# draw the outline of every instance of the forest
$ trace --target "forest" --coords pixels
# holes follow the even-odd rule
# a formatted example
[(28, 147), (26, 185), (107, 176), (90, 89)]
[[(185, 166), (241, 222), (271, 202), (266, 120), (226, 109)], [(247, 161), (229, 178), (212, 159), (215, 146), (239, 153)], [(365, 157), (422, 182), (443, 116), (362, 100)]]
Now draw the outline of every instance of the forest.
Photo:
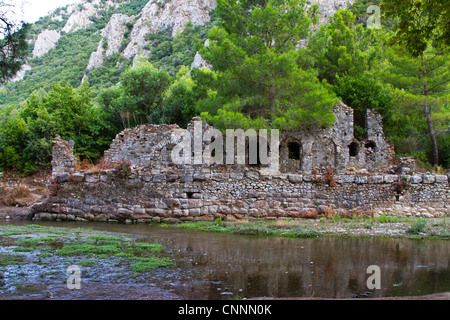
[[(0, 171), (14, 171), (23, 175), (29, 175), (50, 164), (52, 139), (56, 134), (75, 141), (75, 151), (80, 161), (98, 162), (116, 134), (124, 129), (146, 123), (175, 123), (184, 128), (195, 115), (218, 128), (275, 128), (283, 130), (301, 130), (313, 127), (330, 127), (334, 121), (333, 108), (340, 100), (355, 110), (355, 135), (359, 140), (365, 137), (364, 113), (369, 107), (383, 115), (385, 134), (394, 144), (397, 157), (413, 155), (424, 170), (442, 173), (450, 167), (450, 56), (449, 52), (450, 30), (450, 4), (446, 1), (391, 0), (377, 1), (359, 0), (347, 9), (337, 11), (327, 24), (319, 24), (317, 5), (305, 6), (305, 0), (217, 0), (217, 7), (211, 14), (211, 22), (203, 26), (187, 25), (183, 32), (171, 37), (171, 30), (146, 35), (146, 47), (151, 53), (149, 58), (139, 60), (134, 66), (119, 54), (107, 57), (103, 66), (88, 73), (89, 81), (82, 82), (90, 52), (95, 51), (101, 36), (92, 32), (104, 27), (113, 13), (108, 11), (89, 28), (63, 35), (55, 48), (43, 56), (32, 60), (32, 70), (21, 82), (4, 85), (0, 95)], [(119, 7), (121, 13), (136, 14), (147, 1), (135, 1)], [(197, 51), (212, 69), (189, 69)], [(42, 18), (28, 31), (33, 35), (55, 23)], [(374, 4), (380, 7), (380, 16), (367, 9)], [(123, 49), (128, 38), (125, 33)]]

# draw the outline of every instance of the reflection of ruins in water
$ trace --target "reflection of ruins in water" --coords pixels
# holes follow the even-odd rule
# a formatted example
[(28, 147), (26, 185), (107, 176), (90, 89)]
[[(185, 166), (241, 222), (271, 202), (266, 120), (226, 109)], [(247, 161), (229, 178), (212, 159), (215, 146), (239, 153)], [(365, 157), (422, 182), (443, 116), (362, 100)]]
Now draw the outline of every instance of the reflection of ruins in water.
[[(225, 290), (247, 297), (308, 297), (347, 298), (367, 292), (371, 292), (368, 296), (377, 297), (422, 295), (450, 290), (449, 251), (448, 241), (420, 241), (392, 239), (346, 238), (325, 238), (302, 240), (295, 239), (250, 237), (171, 230), (161, 233), (159, 228), (154, 231), (161, 236), (170, 240), (174, 245), (193, 253), (192, 262), (185, 267), (192, 280), (201, 279), (207, 282), (196, 282), (195, 288), (187, 286), (182, 295), (194, 299), (216, 299)], [(370, 265), (378, 265), (381, 270), (381, 290), (368, 290), (366, 284), (369, 275), (365, 272)]]

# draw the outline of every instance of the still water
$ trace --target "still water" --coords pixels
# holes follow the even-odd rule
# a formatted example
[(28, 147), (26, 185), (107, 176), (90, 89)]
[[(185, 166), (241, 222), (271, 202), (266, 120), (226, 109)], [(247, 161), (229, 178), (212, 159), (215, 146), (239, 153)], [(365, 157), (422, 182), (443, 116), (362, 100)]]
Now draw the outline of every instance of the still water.
[[(247, 236), (204, 232), (144, 225), (132, 225), (93, 223), (65, 223), (61, 222), (47, 223), (39, 223), (59, 227), (77, 227), (116, 232), (135, 234), (153, 237), (155, 241), (166, 243), (180, 251), (182, 258), (173, 272), (172, 282), (177, 282), (176, 293), (187, 299), (217, 299), (225, 296), (224, 292), (232, 293), (234, 297), (313, 297), (336, 298), (414, 296), (450, 291), (449, 249), (450, 242), (443, 240), (419, 240), (364, 238), (344, 238), (330, 237), (304, 240), (272, 237)], [(366, 283), (371, 274), (367, 274), (367, 268), (372, 265), (380, 266), (381, 288), (369, 290)]]

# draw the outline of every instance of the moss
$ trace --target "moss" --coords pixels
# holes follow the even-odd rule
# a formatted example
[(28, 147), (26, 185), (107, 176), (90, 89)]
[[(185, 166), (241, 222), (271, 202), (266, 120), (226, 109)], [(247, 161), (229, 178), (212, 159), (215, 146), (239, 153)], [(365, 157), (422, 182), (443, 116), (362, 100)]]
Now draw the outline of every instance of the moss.
[(161, 267), (166, 267), (173, 266), (173, 262), (169, 259), (167, 258), (163, 258), (151, 257), (146, 259), (143, 261), (131, 264), (131, 270), (132, 270), (136, 272), (146, 272), (154, 270)]
[(15, 265), (20, 265), (25, 263), (25, 257), (21, 255), (9, 254), (3, 253), (1, 254), (0, 255), (0, 266)]
[(78, 244), (66, 245), (62, 248), (56, 251), (56, 255), (65, 256), (88, 255), (96, 256), (101, 255), (110, 255), (115, 254), (120, 252), (120, 248), (116, 246), (112, 245), (102, 245), (100, 246), (91, 244), (87, 244), (83, 243), (84, 244)]
[(34, 249), (29, 247), (19, 247), (21, 246), (14, 248), (13, 251), (16, 252), (30, 252), (34, 251)]

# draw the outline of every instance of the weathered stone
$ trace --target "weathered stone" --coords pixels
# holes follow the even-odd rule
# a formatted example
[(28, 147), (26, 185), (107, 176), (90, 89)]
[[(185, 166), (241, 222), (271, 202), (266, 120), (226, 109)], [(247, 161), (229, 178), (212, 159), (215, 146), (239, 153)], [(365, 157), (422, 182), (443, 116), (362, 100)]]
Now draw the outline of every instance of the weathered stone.
[(194, 174), (193, 177), (193, 181), (203, 181), (207, 180), (207, 177), (205, 175), (199, 174)]
[(417, 184), (422, 182), (422, 176), (417, 175), (413, 175), (412, 177), (411, 175), (411, 180), (409, 181), (413, 184)]
[(85, 182), (90, 183), (95, 183), (99, 182), (99, 176), (97, 175), (86, 175), (85, 178)]
[(368, 183), (374, 184), (378, 184), (383, 183), (384, 179), (384, 177), (382, 176), (369, 176), (368, 179)]
[(434, 183), (435, 181), (435, 176), (433, 175), (424, 174), (422, 177), (422, 182), (428, 184)]
[(121, 218), (129, 218), (133, 217), (133, 211), (123, 208), (119, 208), (117, 211), (117, 216)]
[(299, 183), (303, 181), (303, 176), (301, 175), (288, 175), (288, 180), (292, 183)]
[(393, 183), (397, 181), (398, 181), (399, 177), (400, 176), (394, 175), (385, 175), (384, 178), (384, 182), (387, 183)]
[(445, 175), (435, 175), (435, 183), (448, 183), (448, 177)]
[(185, 182), (192, 182), (193, 180), (193, 176), (191, 175), (183, 175), (181, 176), (180, 177), (180, 181), (184, 183)]

